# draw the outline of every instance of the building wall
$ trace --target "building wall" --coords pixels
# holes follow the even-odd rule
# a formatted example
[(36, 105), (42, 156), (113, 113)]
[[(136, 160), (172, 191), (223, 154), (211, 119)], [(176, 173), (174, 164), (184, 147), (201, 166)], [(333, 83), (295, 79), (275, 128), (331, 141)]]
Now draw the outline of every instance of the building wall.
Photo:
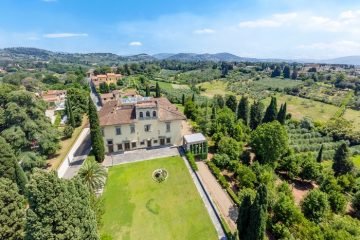
[[(181, 120), (170, 121), (170, 130), (171, 131), (167, 132), (166, 127), (166, 122), (162, 122), (155, 118), (156, 119), (149, 119), (137, 120), (137, 122), (133, 123), (135, 127), (135, 132), (131, 134), (131, 124), (116, 125), (103, 127), (104, 140), (105, 148), (106, 153), (109, 153), (109, 148), (106, 140), (112, 140), (113, 144), (113, 152), (125, 151), (125, 143), (128, 142), (129, 144), (130, 150), (135, 149), (144, 148), (148, 147), (148, 140), (151, 140), (151, 147), (160, 146), (160, 138), (163, 138), (165, 145), (182, 145), (182, 127)], [(151, 124), (151, 132), (145, 132), (145, 125)], [(116, 127), (121, 127), (121, 135), (116, 135)], [(122, 149), (118, 150), (118, 144), (122, 144)], [(165, 140), (170, 137), (170, 144)], [(136, 142), (136, 147), (131, 144)], [(144, 145), (140, 143), (144, 141)]]

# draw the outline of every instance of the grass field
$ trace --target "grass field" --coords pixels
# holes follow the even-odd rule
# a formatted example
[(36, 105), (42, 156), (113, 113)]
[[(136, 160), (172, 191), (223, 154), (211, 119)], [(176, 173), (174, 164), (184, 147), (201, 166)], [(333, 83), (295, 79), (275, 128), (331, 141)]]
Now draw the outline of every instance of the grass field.
[[(111, 236), (114, 240), (120, 239), (124, 240), (153, 239), (161, 240), (176, 239), (204, 239), (208, 240), (217, 239), (217, 234), (203, 203), (197, 191), (189, 173), (183, 161), (179, 156), (159, 159), (116, 166), (109, 169), (109, 175), (103, 196), (105, 203), (105, 213), (103, 217), (103, 226), (101, 229), (101, 235)], [(164, 182), (160, 183), (155, 182), (152, 178), (153, 171), (159, 168), (165, 168), (168, 172), (169, 176)]]
[(227, 83), (223, 81), (215, 80), (210, 82), (205, 82), (197, 85), (197, 86), (201, 86), (202, 88), (206, 89), (205, 91), (201, 93), (201, 95), (212, 98), (215, 95), (220, 94), (218, 95), (234, 94), (226, 89), (227, 85)]
[(353, 157), (353, 161), (357, 169), (360, 170), (360, 155), (355, 156)]

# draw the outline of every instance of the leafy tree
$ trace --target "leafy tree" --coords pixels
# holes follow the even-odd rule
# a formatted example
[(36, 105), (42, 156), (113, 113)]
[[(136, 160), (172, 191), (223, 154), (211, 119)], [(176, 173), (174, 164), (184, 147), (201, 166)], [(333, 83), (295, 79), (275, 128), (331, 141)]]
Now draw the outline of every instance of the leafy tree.
[(296, 68), (294, 67), (293, 71), (291, 75), (291, 79), (296, 80), (298, 76), (298, 72)]
[(286, 101), (285, 103), (281, 105), (280, 109), (277, 116), (277, 120), (283, 125), (285, 124), (287, 113), (287, 108)]
[(76, 178), (71, 180), (67, 180), (59, 179), (56, 172), (47, 172), (43, 170), (35, 170), (28, 185), (28, 190), (29, 208), (26, 215), (27, 222), (26, 227), (26, 239), (42, 240), (43, 239), (99, 239), (95, 215), (90, 205), (90, 193), (86, 187)]
[(16, 183), (22, 193), (26, 191), (25, 190), (26, 178), (22, 169), (19, 165), (12, 149), (10, 145), (6, 142), (4, 138), (0, 137), (0, 178), (5, 178), (9, 179), (15, 183)]
[(74, 131), (74, 128), (70, 125), (66, 125), (63, 131), (63, 134), (65, 138), (71, 138)]
[(266, 225), (267, 220), (268, 196), (267, 189), (265, 185), (260, 185), (257, 191), (257, 194), (253, 204), (251, 208), (250, 215), (250, 219), (248, 229), (249, 239), (259, 240), (263, 240), (265, 235)]
[(46, 75), (43, 80), (44, 83), (49, 84), (56, 84), (60, 82), (59, 78), (57, 76), (49, 74), (50, 75)]
[(226, 154), (230, 157), (231, 160), (238, 160), (242, 151), (242, 144), (238, 142), (234, 139), (230, 137), (224, 137), (219, 141), (218, 146), (218, 151), (221, 155), (221, 153)]
[(250, 195), (245, 195), (239, 207), (239, 211), (237, 221), (237, 225), (238, 235), (241, 240), (250, 240), (248, 233), (248, 231), (250, 220), (250, 213), (252, 205), (251, 199)]
[(263, 119), (263, 123), (266, 123), (271, 122), (277, 119), (278, 112), (277, 109), (277, 101), (275, 97), (273, 97), (272, 96), (271, 101), (265, 112), (264, 118)]
[(228, 155), (226, 154), (220, 154), (216, 153), (218, 154), (214, 154), (212, 161), (215, 165), (221, 169), (227, 168), (230, 162), (230, 159)]
[(185, 103), (184, 109), (184, 113), (186, 117), (192, 120), (195, 120), (197, 116), (198, 112), (198, 108), (196, 104), (190, 99), (188, 99)]
[(35, 168), (45, 168), (46, 164), (44, 157), (37, 153), (32, 151), (27, 151), (29, 152), (24, 152), (20, 154), (18, 158), (21, 163), (21, 165), (22, 169), (26, 172), (33, 172), (31, 171)]
[(255, 185), (257, 181), (257, 177), (250, 167), (242, 165), (238, 165), (240, 166), (236, 169), (236, 178), (239, 182), (241, 188), (254, 188)]
[(109, 93), (110, 91), (109, 85), (105, 82), (103, 82), (99, 84), (99, 90), (101, 94), (105, 93)]
[(350, 153), (348, 147), (346, 143), (342, 143), (338, 148), (335, 153), (334, 157), (334, 161), (332, 167), (336, 176), (337, 176), (349, 173), (353, 171), (354, 167), (354, 165), (350, 158)]
[(321, 222), (328, 213), (329, 209), (329, 205), (327, 197), (327, 195), (319, 190), (315, 189), (316, 190), (311, 190), (308, 194), (304, 199), (302, 205), (302, 210), (306, 218), (317, 223)]
[(281, 68), (278, 66), (277, 65), (271, 74), (272, 79), (273, 78), (281, 76)]
[(105, 151), (103, 139), (100, 126), (99, 123), (99, 119), (96, 108), (90, 96), (89, 97), (89, 101), (88, 99), (89, 107), (88, 113), (90, 125), (90, 132), (92, 144), (92, 148), (96, 161), (101, 162), (104, 160), (105, 156)]
[(274, 122), (266, 123), (261, 125), (255, 130), (251, 134), (250, 145), (255, 152), (258, 158), (260, 163), (273, 163), (281, 157), (288, 149), (288, 138), (286, 130), (279, 122), (275, 121)]
[(235, 96), (233, 95), (228, 95), (226, 98), (226, 106), (234, 112), (236, 112), (237, 105), (237, 101)]
[(213, 98), (214, 104), (214, 105), (220, 108), (221, 109), (225, 106), (225, 102), (223, 96), (221, 95), (216, 94), (216, 96), (215, 94)]
[(322, 144), (319, 150), (317, 157), (317, 159), (316, 159), (318, 163), (321, 163), (323, 159), (323, 146), (324, 148), (323, 144)]
[(302, 216), (301, 212), (297, 206), (295, 205), (294, 201), (291, 197), (292, 193), (287, 194), (280, 192), (279, 197), (275, 204), (273, 208), (273, 214), (274, 212), (273, 221), (275, 222), (279, 222), (283, 223), (286, 227), (290, 227), (295, 224), (301, 222), (302, 218)]
[(358, 191), (354, 196), (352, 200), (352, 204), (351, 205), (354, 210), (355, 215), (359, 220), (360, 218), (360, 191)]
[(109, 86), (109, 92), (115, 90), (116, 90), (116, 85), (114, 83), (110, 83)]
[(320, 176), (321, 170), (321, 165), (309, 154), (307, 155), (305, 155), (301, 164), (301, 172), (299, 173), (299, 177), (304, 180), (315, 180)]
[(251, 106), (250, 115), (250, 128), (254, 130), (255, 129), (262, 123), (264, 107), (263, 103), (259, 101), (257, 101)]
[(237, 119), (242, 119), (245, 125), (249, 125), (250, 115), (249, 102), (247, 97), (243, 96), (240, 101), (238, 107), (237, 115)]
[(283, 70), (283, 77), (286, 78), (290, 78), (290, 67), (286, 65)]
[(78, 176), (81, 180), (88, 188), (91, 192), (95, 193), (104, 186), (107, 174), (106, 170), (98, 163), (95, 160), (91, 158), (87, 159), (83, 166), (81, 167), (79, 171)]
[(19, 240), (24, 238), (25, 216), (26, 209), (25, 206), (25, 200), (23, 196), (19, 194), (19, 190), (16, 184), (5, 178), (0, 178), (0, 235), (0, 239), (19, 239)]
[(156, 98), (159, 98), (161, 95), (160, 90), (161, 92), (160, 88), (159, 84), (160, 83), (156, 82), (155, 95)]
[(331, 210), (335, 213), (340, 214), (345, 212), (347, 201), (346, 197), (341, 193), (336, 191), (331, 191), (328, 195), (328, 199)]

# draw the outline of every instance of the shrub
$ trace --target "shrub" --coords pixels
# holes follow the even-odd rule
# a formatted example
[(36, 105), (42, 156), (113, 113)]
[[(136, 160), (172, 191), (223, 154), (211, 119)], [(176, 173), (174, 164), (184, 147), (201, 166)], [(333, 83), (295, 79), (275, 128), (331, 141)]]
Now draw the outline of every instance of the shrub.
[(345, 196), (341, 193), (339, 192), (333, 191), (328, 194), (328, 198), (331, 209), (334, 213), (344, 213), (347, 201)]
[(305, 198), (302, 204), (302, 210), (306, 218), (317, 223), (321, 222), (328, 213), (329, 209), (329, 203), (327, 197), (327, 195), (319, 190), (316, 189), (309, 192), (309, 193)]
[(74, 128), (71, 126), (70, 125), (66, 125), (64, 129), (63, 134), (65, 138), (71, 138), (74, 131)]
[(229, 183), (227, 182), (225, 178), (221, 173), (220, 169), (217, 167), (216, 166), (213, 162), (209, 161), (208, 160), (207, 164), (210, 170), (217, 179), (221, 186), (225, 189), (229, 187)]
[(197, 165), (196, 164), (194, 155), (192, 153), (188, 152), (187, 154), (186, 152), (186, 157), (193, 171), (197, 171), (198, 169)]
[(354, 196), (352, 202), (352, 207), (354, 210), (355, 216), (360, 219), (360, 191), (358, 191)]
[(215, 165), (221, 169), (227, 168), (229, 166), (230, 160), (229, 156), (226, 154), (215, 154), (212, 160), (212, 161)]

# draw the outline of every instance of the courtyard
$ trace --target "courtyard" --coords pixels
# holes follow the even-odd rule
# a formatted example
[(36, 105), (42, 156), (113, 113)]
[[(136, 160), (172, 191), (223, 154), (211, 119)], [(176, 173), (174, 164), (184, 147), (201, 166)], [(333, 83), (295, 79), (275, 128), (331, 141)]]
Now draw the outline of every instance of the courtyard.
[[(103, 217), (103, 224), (101, 230), (101, 235), (106, 239), (159, 239), (195, 239), (199, 240), (204, 239), (218, 239), (218, 235), (201, 198), (194, 184), (182, 158), (178, 156), (170, 157), (119, 165), (110, 168), (107, 183), (103, 195), (105, 206), (105, 213)], [(167, 173), (166, 179), (162, 182), (158, 182), (153, 179), (153, 172), (158, 169), (165, 169)]]

